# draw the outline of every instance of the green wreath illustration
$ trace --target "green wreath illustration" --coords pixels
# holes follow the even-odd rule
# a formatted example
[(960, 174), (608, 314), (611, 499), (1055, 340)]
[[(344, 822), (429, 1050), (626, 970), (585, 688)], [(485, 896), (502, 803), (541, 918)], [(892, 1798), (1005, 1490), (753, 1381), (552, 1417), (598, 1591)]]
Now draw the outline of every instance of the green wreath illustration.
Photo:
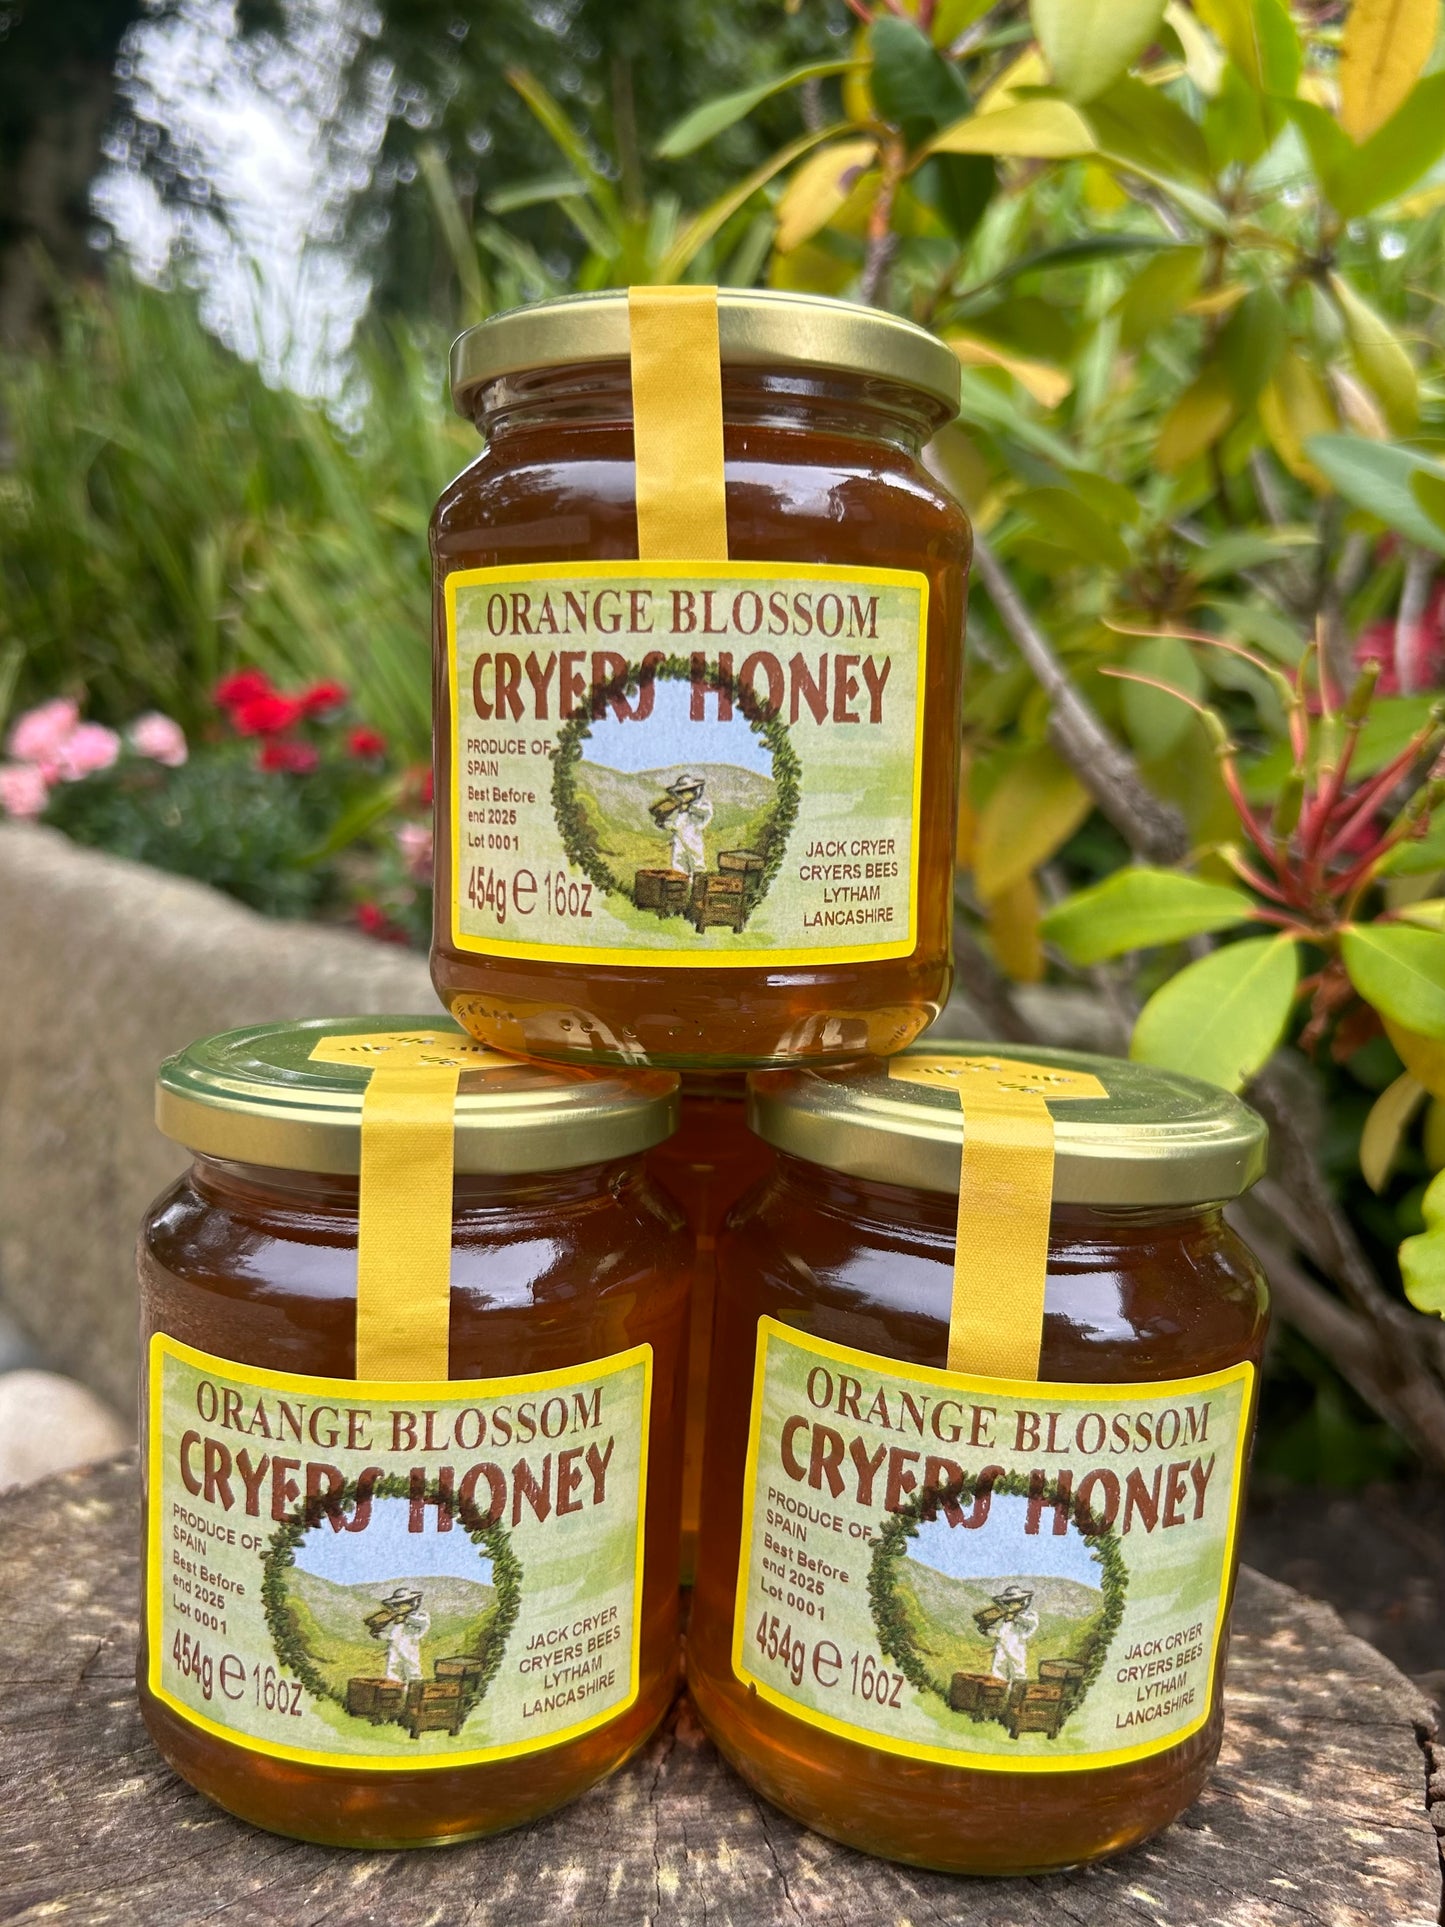
[[(322, 1502), (308, 1501), (276, 1528), (262, 1557), (261, 1605), (278, 1661), (313, 1695), (373, 1724), (396, 1723), (416, 1734), (444, 1727), (454, 1734), (486, 1694), (499, 1669), (520, 1610), (523, 1570), (501, 1522), (469, 1523), (435, 1481), (422, 1494), (425, 1503), (453, 1508), (454, 1528), (464, 1532), (491, 1566), (492, 1602), (481, 1620), (461, 1642), (462, 1650), (435, 1662), (435, 1679), (411, 1683), (375, 1678), (380, 1659), (374, 1634), (359, 1614), (354, 1644), (326, 1630), (296, 1588), (296, 1552), (308, 1534), (320, 1526), (334, 1507), (350, 1514), (364, 1500), (415, 1498), (409, 1476), (388, 1475), (349, 1482)], [(378, 1600), (377, 1618), (385, 1617), (386, 1602)]]
[[(724, 853), (718, 860), (735, 880), (731, 890), (742, 899), (731, 915), (710, 913), (708, 884), (717, 895), (728, 888), (729, 878), (699, 877), (685, 890), (680, 879), (668, 895), (670, 871), (639, 869), (630, 879), (614, 869), (602, 844), (602, 828), (578, 788), (578, 774), (585, 768), (583, 746), (593, 736), (594, 705), (615, 699), (634, 700), (648, 681), (693, 682), (694, 670), (689, 657), (672, 656), (646, 667), (630, 664), (613, 680), (590, 693), (587, 705), (575, 711), (559, 730), (553, 756), (552, 803), (558, 831), (569, 861), (603, 893), (618, 895), (640, 908), (689, 917), (700, 930), (713, 921), (726, 921), (739, 931), (775, 881), (799, 812), (802, 769), (782, 715), (760, 702), (753, 687), (709, 664), (704, 679), (707, 688), (726, 694), (753, 734), (761, 740), (771, 759), (773, 795), (753, 837), (757, 848)], [(659, 893), (655, 898), (644, 894), (649, 885)]]
[(884, 1522), (875, 1541), (868, 1579), (869, 1604), (881, 1648), (917, 1690), (941, 1699), (953, 1711), (977, 1722), (996, 1721), (1008, 1726), (1017, 1739), (1021, 1716), (1026, 1730), (1046, 1730), (1052, 1738), (1085, 1698), (1102, 1670), (1110, 1645), (1122, 1620), (1128, 1589), (1128, 1569), (1114, 1529), (1079, 1508), (1072, 1491), (1053, 1480), (1038, 1489), (1031, 1474), (1017, 1472), (997, 1475), (987, 1482), (989, 1494), (1038, 1499), (1045, 1510), (1061, 1509), (1098, 1561), (1102, 1608), (1067, 1656), (1046, 1663), (1057, 1677), (1060, 1693), (1051, 1720), (1034, 1726), (1019, 1712), (1025, 1697), (1019, 1686), (980, 1690), (983, 1676), (956, 1671), (945, 1678), (927, 1662), (938, 1656), (928, 1648), (900, 1590), (910, 1540), (948, 1505), (971, 1505), (984, 1481), (980, 1475), (969, 1475), (946, 1487), (920, 1490)]

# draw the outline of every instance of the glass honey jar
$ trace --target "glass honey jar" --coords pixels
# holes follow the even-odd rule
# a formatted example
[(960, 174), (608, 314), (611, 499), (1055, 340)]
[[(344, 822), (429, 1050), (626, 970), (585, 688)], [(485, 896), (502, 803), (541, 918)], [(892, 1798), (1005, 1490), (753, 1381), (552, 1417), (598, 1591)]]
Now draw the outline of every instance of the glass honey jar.
[(773, 1150), (749, 1129), (746, 1120), (746, 1078), (741, 1074), (683, 1073), (678, 1131), (648, 1154), (648, 1170), (684, 1213), (694, 1237), (694, 1265), (687, 1377), (686, 1435), (682, 1495), (682, 1579), (691, 1586), (695, 1570), (707, 1389), (716, 1288), (718, 1238), (728, 1211), (774, 1164)]
[[(679, 1500), (691, 1240), (679, 1215), (648, 1178), (644, 1159), (676, 1123), (676, 1078), (514, 1063), (476, 1045), (447, 1021), (370, 1018), (260, 1026), (201, 1041), (162, 1066), (156, 1099), (160, 1129), (193, 1152), (191, 1169), (152, 1206), (139, 1237), (146, 1603), (138, 1673), (142, 1711), (157, 1746), (180, 1775), (220, 1805), (258, 1826), (320, 1843), (385, 1847), (452, 1841), (512, 1826), (571, 1800), (633, 1753), (659, 1721), (676, 1691)], [(440, 1197), (440, 1326), (431, 1370), (409, 1369), (405, 1320), (392, 1346), (362, 1320), (379, 1272), (403, 1296), (426, 1261), (425, 1196)], [(430, 1119), (395, 1125), (418, 1068)], [(439, 1123), (441, 1172), (410, 1155)], [(435, 1066), (451, 1067), (451, 1088), (438, 1100), (427, 1094)], [(400, 1209), (388, 1227), (386, 1190), (400, 1172)]]
[[(933, 1045), (881, 1065), (769, 1073), (750, 1080), (752, 1127), (779, 1151), (777, 1170), (734, 1209), (721, 1241), (698, 1576), (688, 1634), (689, 1684), (705, 1728), (752, 1786), (807, 1826), (876, 1855), (966, 1874), (1034, 1874), (1121, 1851), (1168, 1823), (1198, 1795), (1220, 1747), (1223, 1667), (1268, 1296), (1259, 1267), (1221, 1213), (1262, 1171), (1263, 1122), (1237, 1098), (1183, 1076), (1075, 1053)], [(1007, 1175), (980, 1221), (960, 1177), (973, 1111), (948, 1080), (987, 1062), (1017, 1076), (1093, 1084), (1098, 1095), (1037, 1098), (1052, 1122), (1052, 1176), (1043, 1175), (1038, 1373), (1014, 1379), (971, 1370), (954, 1343), (961, 1280), (986, 1333), (1019, 1226)]]
[[(478, 1040), (536, 1057), (724, 1071), (901, 1049), (935, 1017), (949, 989), (963, 622), (971, 534), (964, 514), (922, 465), (922, 446), (957, 411), (960, 371), (950, 350), (910, 322), (844, 302), (784, 292), (656, 290), (711, 298), (711, 359), (678, 346), (682, 375), (660, 400), (638, 372), (636, 314), (644, 290), (571, 297), (495, 317), (461, 336), (451, 354), (453, 401), (486, 438), (485, 452), (444, 490), (432, 520), (437, 881), (432, 971), (441, 1000)], [(649, 542), (638, 499), (655, 481), (643, 424), (673, 415), (710, 386), (718, 407), (715, 446), (682, 450), (681, 482), (714, 463), (719, 527), (711, 544)]]

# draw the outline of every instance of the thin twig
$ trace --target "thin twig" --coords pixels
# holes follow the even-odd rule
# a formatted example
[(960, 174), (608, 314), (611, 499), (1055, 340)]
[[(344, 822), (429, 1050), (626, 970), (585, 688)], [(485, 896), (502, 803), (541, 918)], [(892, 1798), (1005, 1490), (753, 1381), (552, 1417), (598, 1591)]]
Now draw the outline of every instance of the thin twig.
[(1113, 825), (1137, 853), (1161, 865), (1180, 861), (1187, 853), (1191, 842), (1182, 815), (1154, 795), (1128, 753), (1112, 737), (1076, 687), (986, 539), (975, 531), (974, 553), (978, 571), (1002, 622), (1050, 703), (1049, 738)]

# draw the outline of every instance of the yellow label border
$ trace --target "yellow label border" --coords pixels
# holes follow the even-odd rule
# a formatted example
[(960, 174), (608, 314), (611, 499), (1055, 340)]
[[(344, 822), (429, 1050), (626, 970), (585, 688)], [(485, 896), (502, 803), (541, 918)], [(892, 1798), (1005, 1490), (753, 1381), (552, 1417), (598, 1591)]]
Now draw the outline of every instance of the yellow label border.
[[(315, 1378), (247, 1366), (203, 1352), (158, 1331), (151, 1336), (149, 1351), (149, 1417), (146, 1574), (147, 1686), (154, 1697), (187, 1723), (243, 1749), (294, 1763), (365, 1772), (435, 1772), (517, 1758), (568, 1743), (625, 1715), (639, 1698), (648, 1459), (652, 1400), (653, 1347), (646, 1342), (602, 1360), (537, 1373), (471, 1380), (395, 1381)], [(157, 1636), (163, 1622), (163, 1516), (159, 1501), (164, 1476), (163, 1371), (168, 1356), (248, 1385), (292, 1393), (376, 1400), (405, 1396), (442, 1400), (471, 1395), (487, 1399), (519, 1391), (543, 1391), (616, 1375), (641, 1363), (643, 1370), (630, 1687), (625, 1699), (571, 1726), (530, 1741), (414, 1758), (401, 1754), (346, 1754), (270, 1743), (202, 1715), (161, 1684), (164, 1658)]]
[[(710, 969), (792, 967), (884, 961), (911, 955), (917, 946), (922, 779), (929, 600), (929, 581), (921, 571), (862, 568), (813, 563), (699, 561), (691, 562), (607, 560), (593, 563), (554, 562), (452, 571), (444, 580), (451, 770), (447, 807), (450, 834), (449, 921), (452, 946), (460, 952), (520, 960), (645, 967)], [(582, 576), (617, 578), (835, 581), (850, 584), (916, 588), (919, 597), (908, 924), (906, 940), (853, 946), (839, 945), (723, 951), (532, 943), (472, 936), (460, 930), (460, 781), (456, 751), (459, 686), (457, 655), (456, 590), (478, 584), (576, 579)]]
[(1223, 1584), (1199, 1718), (1167, 1735), (1129, 1747), (1051, 1759), (982, 1754), (900, 1740), (815, 1710), (792, 1699), (750, 1670), (745, 1660), (761, 1407), (766, 1377), (767, 1348), (775, 1334), (796, 1347), (835, 1362), (890, 1376), (900, 1374), (953, 1391), (984, 1391), (1006, 1396), (1046, 1396), (1064, 1402), (1088, 1402), (1102, 1393), (1116, 1403), (1121, 1390), (1142, 1400), (1179, 1391), (1205, 1392), (1238, 1382), (1244, 1389), (1232, 1475), (1230, 1513), (1221, 1558), (1221, 1578), (1231, 1569), (1242, 1506), (1242, 1482), (1256, 1374), (1250, 1361), (1196, 1378), (1155, 1381), (1120, 1381), (1110, 1384), (1017, 1380), (954, 1373), (862, 1351), (822, 1339), (766, 1315), (758, 1324), (733, 1625), (732, 1662), (735, 1676), (766, 1703), (802, 1722), (877, 1751), (968, 1771), (1012, 1773), (1065, 1773), (1120, 1766), (1170, 1751), (1202, 1729), (1210, 1717), (1221, 1653), (1228, 1629)]

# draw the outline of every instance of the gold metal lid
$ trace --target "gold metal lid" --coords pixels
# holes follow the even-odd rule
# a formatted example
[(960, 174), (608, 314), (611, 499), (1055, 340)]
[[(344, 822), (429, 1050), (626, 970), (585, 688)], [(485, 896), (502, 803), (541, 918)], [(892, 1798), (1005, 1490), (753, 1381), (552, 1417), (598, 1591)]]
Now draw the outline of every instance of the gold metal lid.
[[(984, 1058), (1092, 1073), (1105, 1085), (1108, 1097), (1049, 1101), (1055, 1125), (1054, 1203), (1101, 1206), (1183, 1206), (1222, 1201), (1244, 1193), (1264, 1172), (1267, 1147), (1265, 1122), (1236, 1096), (1194, 1078), (1120, 1059), (1063, 1050), (924, 1040), (894, 1060)], [(965, 1119), (956, 1090), (890, 1076), (889, 1060), (871, 1059), (842, 1068), (755, 1073), (750, 1080), (749, 1123), (757, 1134), (784, 1152), (859, 1178), (949, 1194), (957, 1194)]]
[[(953, 416), (960, 405), (960, 366), (953, 351), (921, 327), (886, 312), (834, 298), (771, 290), (721, 288), (718, 293), (720, 351), (723, 365), (837, 371), (892, 381), (922, 392)], [(458, 414), (472, 418), (478, 389), (499, 377), (580, 363), (629, 358), (629, 314), (625, 289), (563, 297), (498, 314), (464, 332), (453, 343), (450, 360), (452, 397)]]
[(433, 1049), (444, 1059), (460, 1054), (464, 1062), (455, 1109), (455, 1170), (467, 1174), (519, 1175), (572, 1168), (638, 1153), (666, 1139), (676, 1128), (678, 1079), (670, 1073), (579, 1069), (512, 1059), (476, 1043), (448, 1019), (370, 1016), (258, 1025), (205, 1038), (162, 1063), (157, 1080), (156, 1118), (160, 1131), (196, 1153), (280, 1169), (352, 1175), (359, 1173), (361, 1108), (371, 1069), (389, 1050), (402, 1049), (417, 1063)]

